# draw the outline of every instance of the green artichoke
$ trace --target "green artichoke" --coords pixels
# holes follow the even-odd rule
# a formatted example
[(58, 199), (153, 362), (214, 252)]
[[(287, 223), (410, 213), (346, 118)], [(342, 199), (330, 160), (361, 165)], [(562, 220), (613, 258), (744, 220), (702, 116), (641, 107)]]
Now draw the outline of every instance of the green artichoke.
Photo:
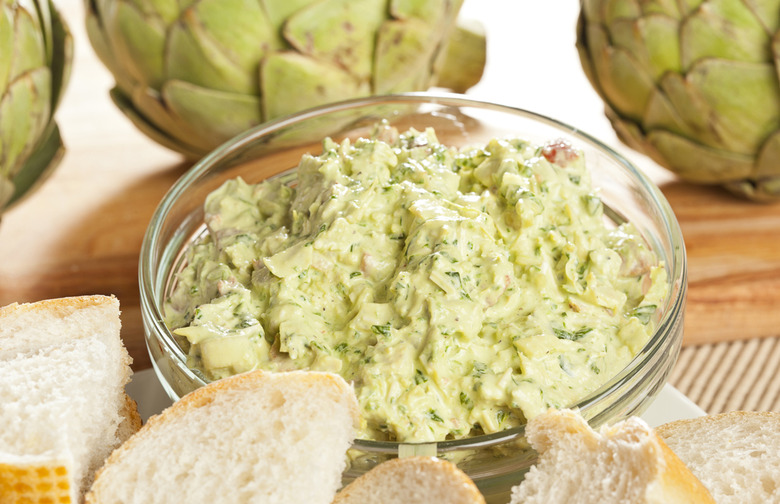
[(28, 193), (54, 169), (63, 155), (64, 149), (58, 128), (53, 117), (69, 77), (73, 51), (72, 39), (67, 26), (52, 4), (44, 0), (0, 0), (0, 213)]
[[(458, 30), (456, 43), (447, 44), (456, 29), (456, 18), (463, 0), (90, 0), (87, 5), (87, 31), (94, 50), (116, 79), (111, 98), (142, 132), (161, 144), (196, 159), (233, 136), (257, 124), (313, 106), (373, 94), (420, 90), (436, 85), (463, 91), (480, 80), (485, 60), (485, 37), (473, 31)], [(462, 69), (447, 81), (437, 80), (445, 61)]]
[(621, 141), (692, 182), (721, 184), (738, 194), (754, 200), (780, 200), (780, 59), (780, 0), (582, 0), (577, 30), (577, 45), (584, 72), (605, 103), (606, 113)]

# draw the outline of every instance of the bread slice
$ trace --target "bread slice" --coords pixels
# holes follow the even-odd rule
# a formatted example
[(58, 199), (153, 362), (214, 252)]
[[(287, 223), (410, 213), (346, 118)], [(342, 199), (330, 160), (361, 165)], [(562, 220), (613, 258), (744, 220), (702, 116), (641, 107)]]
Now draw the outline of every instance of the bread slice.
[(120, 338), (120, 313), (117, 298), (104, 296), (84, 296), (49, 300), (26, 304), (13, 304), (0, 309), (0, 448), (0, 503), (78, 503), (98, 468), (113, 449), (138, 428), (140, 421), (135, 404), (123, 391), (131, 375), (130, 360)]
[(271, 503), (328, 504), (341, 484), (341, 475), (346, 466), (346, 453), (354, 438), (358, 417), (358, 407), (354, 390), (338, 375), (323, 372), (295, 371), (277, 373), (253, 371), (213, 382), (188, 394), (158, 415), (151, 417), (141, 429), (123, 445), (113, 452), (99, 472), (86, 498), (87, 503), (99, 504), (168, 503), (208, 504)]
[(530, 420), (526, 428), (526, 438), (540, 454), (538, 463), (530, 469), (520, 484), (513, 488), (511, 504), (593, 504), (663, 504), (686, 503), (708, 504), (715, 503), (708, 491), (652, 429), (641, 418), (633, 417), (612, 426), (606, 426), (595, 432), (579, 414), (571, 410), (551, 410)]
[(719, 504), (780, 503), (780, 412), (755, 412), (735, 411), (720, 414), (673, 422), (659, 426), (656, 430), (670, 447), (709, 490)]
[(460, 504), (484, 504), (485, 500), (473, 481), (462, 471), (450, 462), (435, 457), (413, 456), (411, 457), (391, 459), (378, 465), (353, 481), (338, 493), (332, 504), (422, 504), (439, 503)]

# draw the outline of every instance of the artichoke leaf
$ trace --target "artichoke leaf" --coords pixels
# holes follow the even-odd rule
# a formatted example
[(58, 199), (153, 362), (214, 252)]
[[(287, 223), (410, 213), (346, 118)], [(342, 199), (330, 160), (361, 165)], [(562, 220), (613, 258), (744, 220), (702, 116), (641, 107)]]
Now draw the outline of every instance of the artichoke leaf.
[(772, 41), (771, 47), (772, 51), (772, 58), (771, 60), (774, 64), (776, 74), (776, 78), (780, 81), (780, 32), (774, 34)]
[(609, 25), (617, 19), (637, 19), (642, 13), (639, 0), (582, 0), (583, 9), (588, 19)]
[(113, 55), (124, 63), (123, 67), (132, 82), (138, 82), (159, 89), (165, 79), (165, 68), (164, 57), (166, 41), (166, 27), (161, 20), (150, 18), (131, 4), (126, 2), (116, 4), (116, 16), (111, 18), (112, 23), (103, 31), (110, 37), (108, 42), (111, 46)]
[(433, 64), (432, 57), (435, 48), (430, 44), (430, 40), (434, 33), (435, 28), (415, 18), (410, 18), (405, 20), (389, 20), (384, 23), (378, 32), (375, 60), (375, 70), (373, 78), (373, 86), (374, 92), (379, 94), (409, 91), (427, 88), (431, 81)]
[(291, 51), (277, 52), (266, 58), (261, 67), (261, 89), (263, 118), (268, 120), (287, 115), (299, 110), (355, 97), (366, 96), (371, 92), (367, 83), (358, 80), (338, 67)]
[(113, 75), (126, 94), (131, 94), (131, 88), (124, 84), (133, 82), (123, 68), (117, 61), (101, 20), (94, 9), (89, 8), (86, 13), (85, 26), (88, 38), (92, 47), (99, 59)]
[(54, 40), (52, 30), (52, 11), (54, 8), (49, 0), (39, 0), (34, 2), (35, 10), (37, 14), (39, 22), (41, 36), (42, 36), (45, 49), (45, 55), (46, 65), (50, 66), (53, 55)]
[[(172, 148), (178, 146), (187, 157), (198, 158), (206, 151), (200, 150), (199, 146), (209, 142), (209, 138), (199, 138), (190, 126), (172, 115), (167, 105), (163, 103), (161, 94), (155, 90), (139, 85), (133, 91), (131, 95), (127, 95), (121, 88), (116, 87), (111, 90), (110, 96), (119, 109), (145, 134), (152, 139)], [(200, 152), (200, 155), (192, 155), (196, 152)]]
[(13, 196), (15, 191), (15, 187), (11, 181), (7, 179), (0, 175), (0, 209), (4, 209), (7, 207)]
[(211, 150), (232, 137), (262, 122), (260, 99), (256, 96), (225, 92), (202, 88), (186, 82), (172, 80), (167, 82), (163, 88), (162, 94), (166, 104), (175, 118), (188, 126), (201, 140), (197, 147), (202, 151)]
[(351, 0), (328, 0), (310, 5), (290, 16), (283, 30), (284, 38), (296, 49), (303, 54), (340, 67), (344, 71), (352, 73), (361, 80), (369, 82), (373, 67), (372, 62), (375, 40), (374, 34), (386, 17), (386, 0), (365, 0), (358, 2)]
[(276, 33), (281, 33), (284, 24), (289, 16), (301, 9), (313, 3), (321, 3), (325, 0), (260, 0), (261, 3), (271, 25)]
[[(12, 11), (3, 3), (0, 7), (0, 55), (12, 55), (14, 51), (14, 31), (12, 27)], [(6, 88), (11, 77), (11, 67), (14, 59), (10, 57), (2, 57), (0, 60), (0, 97)]]
[(51, 108), (52, 114), (58, 107), (70, 79), (70, 74), (72, 67), (74, 44), (72, 36), (68, 27), (56, 9), (51, 8), (52, 30), (52, 34), (54, 38), (51, 65)]
[[(270, 30), (267, 20), (256, 2), (244, 0), (217, 1), (221, 2), (218, 6), (206, 1), (199, 2), (183, 13), (181, 18), (168, 29), (165, 57), (165, 70), (166, 80), (179, 80), (191, 83), (200, 87), (241, 94), (256, 94), (259, 87), (257, 76), (257, 62), (265, 52), (263, 44), (246, 43), (244, 39), (235, 34), (241, 31), (234, 25), (231, 29), (230, 23), (242, 19), (242, 29), (258, 33), (251, 38), (261, 37)], [(243, 43), (254, 51), (254, 58), (234, 49)], [(235, 38), (234, 42), (226, 46), (231, 37)], [(241, 16), (234, 16), (231, 12), (241, 12)], [(248, 4), (254, 4), (256, 8), (248, 9)], [(212, 20), (206, 16), (213, 16)]]
[(617, 111), (630, 118), (637, 121), (641, 120), (651, 95), (655, 89), (656, 85), (649, 75), (643, 72), (641, 66), (632, 55), (625, 50), (609, 46), (608, 35), (601, 26), (591, 24), (586, 27), (595, 78), (606, 101)]
[(45, 42), (42, 34), (39, 20), (28, 11), (22, 8), (15, 10), (14, 29), (15, 33), (14, 40), (14, 50), (10, 53), (12, 62), (11, 71), (11, 75), (19, 75), (25, 72), (41, 67), (47, 67), (48, 65)]
[(696, 65), (686, 79), (697, 89), (709, 106), (709, 113), (704, 116), (710, 119), (720, 143), (725, 149), (752, 156), (758, 151), (765, 139), (780, 126), (780, 89), (773, 65), (762, 63), (758, 64), (719, 60), (705, 60)]
[(603, 101), (607, 101), (603, 93), (598, 84), (592, 59), (591, 57), (589, 43), (586, 35), (587, 27), (589, 24), (585, 17), (581, 14), (577, 19), (576, 30), (577, 35), (575, 45), (584, 74), (594, 89)]
[(51, 116), (50, 103), (51, 78), (49, 69), (44, 66), (34, 70), (26, 72), (10, 83), (0, 101), (0, 129), (3, 133), (0, 137), (0, 170), (4, 171), (0, 176), (13, 177), (19, 170), (24, 161), (36, 147), (39, 140)]
[(657, 130), (649, 132), (647, 136), (648, 140), (667, 161), (663, 164), (677, 173), (683, 178), (691, 181), (707, 183), (718, 183), (726, 181), (743, 179), (751, 176), (754, 161), (753, 156), (743, 155), (718, 149), (714, 149), (665, 131)]
[(764, 178), (766, 179), (747, 180), (743, 180), (722, 184), (725, 188), (733, 193), (747, 198), (753, 201), (758, 202), (772, 203), (777, 202), (780, 197), (780, 178)]
[(455, 29), (448, 39), (446, 47), (438, 61), (434, 61), (434, 73), (436, 77), (435, 85), (446, 88), (458, 93), (464, 93), (480, 81), (486, 64), (486, 38), (484, 25), (475, 20), (459, 20)]
[(275, 36), (277, 32), (257, 0), (199, 0), (193, 7), (182, 14), (184, 18), (192, 22), (193, 32), (198, 37), (207, 36), (219, 49), (218, 54), (223, 55), (236, 64), (243, 73), (256, 74), (259, 61), (267, 54), (283, 47)]
[(695, 133), (680, 115), (664, 93), (660, 89), (656, 89), (649, 100), (647, 109), (642, 123), (645, 130), (663, 129), (690, 138), (695, 138)]
[(664, 73), (670, 71), (677, 72), (681, 71), (680, 50), (678, 32), (678, 22), (669, 16), (652, 14), (637, 20), (619, 20), (612, 24), (609, 31), (611, 40), (613, 45), (627, 51), (641, 68), (643, 73), (649, 76), (656, 82)]
[(12, 180), (11, 185), (13, 189), (12, 195), (7, 201), (3, 203), (2, 189), (0, 189), (0, 208), (9, 207), (17, 203), (26, 196), (33, 193), (35, 189), (45, 182), (59, 164), (65, 152), (59, 129), (54, 122), (49, 122), (47, 129), (41, 141), (26, 160), (23, 166)]
[(742, 0), (746, 6), (763, 26), (766, 33), (770, 35), (775, 33), (780, 27), (780, 3), (776, 0)]
[(711, 108), (699, 91), (691, 82), (680, 74), (669, 73), (664, 75), (659, 84), (661, 91), (676, 112), (676, 114), (685, 123), (685, 130), (689, 132), (689, 138), (696, 138), (699, 143), (715, 148), (722, 147), (722, 139), (718, 137), (710, 116)]
[(124, 0), (130, 2), (134, 5), (136, 9), (143, 13), (144, 17), (148, 19), (154, 19), (155, 24), (161, 23), (166, 26), (170, 25), (178, 19), (182, 11), (189, 7), (195, 1), (158, 0)]
[(680, 19), (682, 15), (679, 4), (676, 0), (646, 0), (641, 2), (641, 7), (643, 15), (649, 15), (658, 14), (678, 20)]
[(397, 19), (401, 19), (416, 18), (433, 24), (438, 27), (444, 28), (447, 25), (441, 24), (441, 22), (446, 13), (449, 6), (447, 0), (391, 0), (389, 9), (392, 16)]
[[(168, 113), (160, 102), (159, 95), (155, 94), (146, 97), (142, 96), (144, 90), (140, 89), (133, 98), (117, 85), (109, 93), (113, 102), (139, 131), (159, 144), (181, 153), (189, 159), (198, 159), (203, 155), (203, 151), (197, 146), (197, 142), (191, 142), (192, 136), (185, 131), (174, 130), (177, 132), (169, 134), (170, 129), (163, 129), (164, 125), (172, 128), (179, 126), (172, 118), (168, 117)], [(159, 126), (154, 119), (164, 121)]]
[(647, 155), (661, 166), (669, 166), (666, 158), (659, 152), (655, 148), (647, 139), (646, 134), (638, 124), (632, 121), (628, 121), (624, 120), (608, 106), (605, 106), (605, 113), (617, 135), (619, 140), (631, 148)]
[(707, 58), (716, 58), (741, 61), (758, 62), (766, 61), (770, 56), (770, 38), (754, 14), (739, 1), (731, 0), (712, 0), (695, 11), (691, 16), (684, 20), (680, 28), (680, 47), (683, 69), (687, 70), (700, 60)]
[(756, 178), (775, 177), (780, 181), (780, 130), (770, 135), (764, 143), (759, 151), (754, 176)]

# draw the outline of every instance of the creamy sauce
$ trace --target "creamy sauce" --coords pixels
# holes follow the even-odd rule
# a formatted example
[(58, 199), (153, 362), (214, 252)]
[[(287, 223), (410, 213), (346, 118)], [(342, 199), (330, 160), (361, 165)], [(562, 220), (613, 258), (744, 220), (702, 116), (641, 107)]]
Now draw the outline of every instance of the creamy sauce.
[(519, 139), (496, 139), (483, 146), (459, 150), (439, 144), (433, 130), (399, 133), (386, 128), (372, 138), (337, 144), (326, 138), (321, 155), (301, 158), (294, 188), (277, 179), (250, 186), (240, 179), (231, 180), (207, 197), (205, 207), (207, 235), (192, 246), (167, 306), (168, 323), (189, 353), (189, 364), (211, 380), (257, 368), (280, 370), (299, 368), (336, 372), (353, 382), (362, 411), (361, 438), (413, 442), (442, 440), (494, 432), (519, 425), (550, 407), (569, 407), (622, 370), (651, 337), (657, 307), (663, 301), (667, 286), (665, 269), (630, 224), (615, 225), (606, 219), (580, 152), (559, 140), (540, 147)]

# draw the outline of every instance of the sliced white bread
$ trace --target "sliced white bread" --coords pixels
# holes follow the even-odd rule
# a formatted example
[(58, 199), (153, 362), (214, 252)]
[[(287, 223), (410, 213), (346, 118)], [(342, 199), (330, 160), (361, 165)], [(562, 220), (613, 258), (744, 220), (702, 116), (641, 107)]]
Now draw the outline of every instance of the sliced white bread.
[(670, 447), (710, 491), (718, 504), (753, 504), (780, 503), (780, 412), (750, 412), (737, 411), (673, 422), (660, 426), (656, 429)]
[(0, 503), (79, 503), (96, 470), (113, 450), (141, 425), (135, 404), (123, 391), (131, 375), (130, 360), (120, 338), (120, 313), (117, 298), (103, 296), (86, 296), (49, 300), (26, 304), (14, 304), (0, 309), (0, 448)]
[(341, 484), (341, 475), (346, 466), (346, 453), (354, 438), (358, 417), (358, 407), (354, 390), (338, 375), (321, 372), (294, 371), (279, 373), (254, 371), (217, 381), (188, 394), (158, 415), (154, 416), (128, 441), (112, 453), (98, 474), (86, 499), (87, 503), (99, 504), (170, 503), (207, 504), (275, 503), (328, 504)]
[(526, 438), (539, 453), (539, 461), (530, 470), (519, 485), (513, 488), (511, 504), (663, 504), (686, 503), (709, 504), (714, 502), (708, 491), (654, 431), (640, 418), (634, 417), (596, 431), (576, 412), (569, 410), (551, 410), (532, 419), (526, 427)]
[(415, 456), (393, 459), (379, 464), (353, 481), (339, 492), (332, 504), (425, 504), (438, 503), (461, 504), (484, 504), (485, 500), (473, 481), (462, 471), (450, 462), (434, 457)]

